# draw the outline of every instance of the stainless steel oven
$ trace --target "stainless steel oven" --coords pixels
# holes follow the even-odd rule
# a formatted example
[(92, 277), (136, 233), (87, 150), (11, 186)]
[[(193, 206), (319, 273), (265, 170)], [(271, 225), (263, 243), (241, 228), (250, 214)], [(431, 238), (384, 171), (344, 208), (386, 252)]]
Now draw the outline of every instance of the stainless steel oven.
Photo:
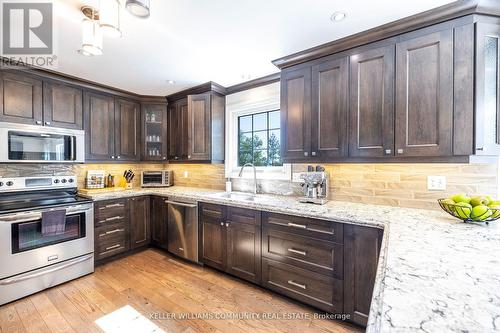
[[(89, 273), (94, 272), (94, 215), (93, 204), (88, 199), (77, 197), (74, 181), (70, 184), (67, 179), (75, 179), (75, 176), (39, 177), (40, 181), (48, 178), (55, 187), (50, 190), (48, 185), (41, 188), (33, 184), (33, 178), (0, 178), (0, 216), (0, 305)], [(65, 211), (60, 221), (65, 227), (61, 232), (47, 234), (42, 232), (42, 217), (48, 213), (60, 212)], [(34, 187), (21, 190), (22, 184)], [(65, 185), (61, 186), (63, 180)]]
[(5, 144), (0, 145), (0, 163), (83, 163), (85, 151), (84, 146), (84, 131), (80, 130), (73, 130), (31, 125), (16, 124), (0, 122), (0, 142)]

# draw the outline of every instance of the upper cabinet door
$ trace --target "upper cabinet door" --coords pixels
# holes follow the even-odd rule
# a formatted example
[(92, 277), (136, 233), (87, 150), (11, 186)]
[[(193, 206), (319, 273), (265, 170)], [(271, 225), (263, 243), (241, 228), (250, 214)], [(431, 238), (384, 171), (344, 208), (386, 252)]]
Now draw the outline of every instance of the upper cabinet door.
[(396, 88), (396, 156), (452, 156), (453, 128), (453, 49), (452, 30), (446, 30), (401, 42), (396, 45), (396, 69), (397, 75)]
[(476, 54), (476, 142), (475, 153), (479, 155), (500, 155), (500, 49), (500, 25), (478, 23), (476, 31), (477, 37)]
[(284, 161), (303, 160), (309, 158), (311, 151), (311, 68), (307, 67), (302, 69), (288, 70), (284, 70), (281, 75), (281, 133), (282, 157)]
[(28, 124), (42, 125), (42, 81), (32, 78), (27, 76), (4, 72), (0, 72), (0, 121)]
[(211, 152), (210, 142), (211, 132), (211, 97), (209, 93), (205, 94), (193, 95), (188, 96), (188, 160), (210, 160)]
[(334, 157), (347, 155), (347, 125), (348, 103), (348, 57), (320, 63), (312, 67), (312, 106), (311, 143), (312, 147), (311, 156), (316, 156), (322, 158)]
[(395, 79), (394, 56), (394, 44), (386, 47), (370, 50), (351, 56), (350, 60), (351, 74), (350, 107), (350, 135), (349, 156), (358, 157), (373, 157), (392, 156), (394, 148), (394, 83)]
[(82, 90), (67, 85), (45, 82), (43, 87), (44, 93), (44, 125), (54, 127), (74, 129), (83, 129), (83, 107)]
[(115, 156), (114, 145), (114, 97), (88, 92), (84, 94), (84, 125), (86, 141), (85, 147), (87, 160), (114, 160)]
[(117, 99), (115, 103), (115, 113), (114, 117), (115, 121), (115, 158), (118, 160), (135, 161), (140, 159), (140, 152), (139, 147), (140, 139), (140, 105), (134, 102), (120, 99)]
[(187, 127), (188, 107), (187, 98), (175, 102), (169, 105), (168, 116), (168, 134), (169, 160), (174, 161), (182, 160), (187, 158)]
[(150, 161), (164, 161), (167, 159), (168, 141), (168, 132), (167, 109), (165, 104), (142, 104), (142, 138), (143, 142), (142, 147), (142, 159)]

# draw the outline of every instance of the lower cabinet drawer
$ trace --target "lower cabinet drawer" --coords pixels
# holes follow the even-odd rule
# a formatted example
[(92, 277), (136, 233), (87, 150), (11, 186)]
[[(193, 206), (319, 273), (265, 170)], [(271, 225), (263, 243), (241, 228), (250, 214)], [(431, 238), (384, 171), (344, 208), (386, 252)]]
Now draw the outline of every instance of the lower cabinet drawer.
[(98, 244), (109, 241), (111, 239), (115, 239), (123, 237), (125, 240), (127, 231), (125, 223), (117, 223), (103, 226), (95, 229), (95, 240), (96, 244)]
[(341, 280), (325, 275), (313, 272), (294, 266), (263, 258), (262, 261), (263, 285), (267, 288), (325, 311), (335, 313), (341, 313), (343, 309), (343, 284)]
[(268, 228), (264, 228), (262, 236), (262, 255), (267, 258), (296, 266), (322, 274), (331, 276), (338, 279), (343, 279), (343, 245), (326, 241), (283, 232)]
[(128, 243), (125, 235), (116, 235), (104, 241), (98, 241), (95, 245), (95, 260), (98, 261), (102, 259), (128, 251)]

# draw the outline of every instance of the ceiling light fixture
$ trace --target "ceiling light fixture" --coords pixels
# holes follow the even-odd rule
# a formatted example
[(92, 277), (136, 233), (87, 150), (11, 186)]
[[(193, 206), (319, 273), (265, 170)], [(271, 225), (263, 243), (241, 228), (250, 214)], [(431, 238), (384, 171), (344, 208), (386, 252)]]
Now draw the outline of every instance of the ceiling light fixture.
[(99, 15), (96, 9), (88, 6), (81, 7), (81, 10), (85, 17), (82, 23), (82, 47), (79, 52), (84, 55), (89, 56), (93, 56), (102, 55), (103, 51), (103, 41), (102, 34), (99, 28)]
[(174, 85), (175, 83), (175, 81), (173, 80), (167, 80), (167, 83), (171, 85)]
[(142, 18), (148, 18), (150, 15), (150, 0), (127, 0), (126, 3), (126, 7), (129, 12), (135, 16)]
[(330, 18), (332, 22), (339, 22), (343, 20), (347, 17), (347, 14), (344, 12), (336, 12), (332, 14)]
[(120, 28), (120, 4), (119, 0), (100, 0), (99, 4), (100, 22), (100, 28), (104, 34), (110, 37), (117, 38), (122, 36), (122, 32)]

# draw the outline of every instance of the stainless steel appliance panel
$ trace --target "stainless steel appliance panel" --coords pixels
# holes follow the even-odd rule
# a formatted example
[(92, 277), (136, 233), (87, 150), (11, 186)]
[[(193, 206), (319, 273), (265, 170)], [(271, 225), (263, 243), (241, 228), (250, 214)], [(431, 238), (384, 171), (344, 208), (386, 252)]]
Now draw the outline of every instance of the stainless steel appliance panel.
[(85, 159), (85, 135), (83, 130), (73, 130), (31, 125), (0, 122), (0, 142), (6, 143), (0, 146), (0, 163), (84, 163)]
[(168, 248), (169, 252), (194, 262), (199, 262), (198, 253), (198, 206), (196, 202), (184, 200), (186, 199), (169, 198), (167, 201), (168, 207)]

